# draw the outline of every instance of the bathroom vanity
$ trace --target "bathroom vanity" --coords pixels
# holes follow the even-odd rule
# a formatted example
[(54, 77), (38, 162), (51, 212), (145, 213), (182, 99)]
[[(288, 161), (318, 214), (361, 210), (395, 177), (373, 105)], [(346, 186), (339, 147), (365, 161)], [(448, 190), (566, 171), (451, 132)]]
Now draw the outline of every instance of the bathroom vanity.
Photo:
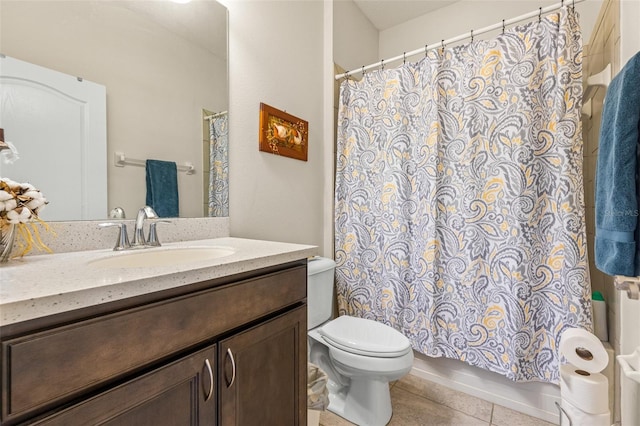
[(306, 425), (307, 316), (306, 301), (307, 257), (315, 253), (315, 247), (231, 238), (186, 242), (153, 250), (175, 250), (177, 260), (181, 249), (192, 249), (194, 245), (227, 249), (228, 253), (214, 259), (202, 259), (149, 267), (125, 266), (103, 261), (123, 255), (104, 250), (32, 257), (0, 269), (0, 285), (2, 384), (1, 424), (77, 425), (99, 424), (200, 425)]

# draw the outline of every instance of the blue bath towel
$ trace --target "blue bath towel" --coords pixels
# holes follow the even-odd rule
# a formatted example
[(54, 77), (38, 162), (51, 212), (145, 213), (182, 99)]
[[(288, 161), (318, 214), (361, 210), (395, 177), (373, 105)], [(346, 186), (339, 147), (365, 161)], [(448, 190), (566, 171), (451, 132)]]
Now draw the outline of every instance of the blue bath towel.
[(606, 274), (632, 276), (640, 275), (640, 232), (638, 228), (639, 198), (638, 194), (639, 172), (638, 151), (640, 144), (640, 53), (632, 57), (608, 87), (602, 114), (596, 175), (595, 205), (596, 211), (595, 262), (597, 268)]
[(175, 162), (162, 161), (158, 160), (146, 160), (146, 204), (154, 209), (159, 217), (179, 217), (179, 203), (177, 179), (177, 167)]

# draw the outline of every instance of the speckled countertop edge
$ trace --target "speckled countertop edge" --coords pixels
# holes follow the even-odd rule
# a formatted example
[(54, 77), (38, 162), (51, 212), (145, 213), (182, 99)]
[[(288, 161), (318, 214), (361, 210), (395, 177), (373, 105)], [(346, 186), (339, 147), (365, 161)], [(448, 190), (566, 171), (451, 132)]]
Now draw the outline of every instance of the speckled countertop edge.
[(110, 250), (95, 250), (25, 257), (0, 268), (0, 326), (6, 325), (54, 314), (186, 285), (306, 258), (317, 254), (316, 246), (226, 237), (211, 239), (179, 242), (164, 244), (162, 248), (144, 250), (159, 250), (184, 247), (226, 247), (236, 250), (233, 254), (215, 259), (195, 261), (178, 265), (170, 265), (148, 268), (97, 268), (89, 264), (93, 260), (120, 255)]
[[(98, 224), (108, 222), (121, 222), (127, 226), (129, 235), (132, 236), (134, 227), (133, 220), (107, 220), (55, 222), (48, 223), (48, 228), (38, 222), (31, 224), (39, 228), (39, 233), (45, 245), (49, 247), (54, 253), (64, 253), (90, 250), (111, 249), (115, 244), (119, 231), (116, 227), (108, 228), (100, 228)], [(158, 225), (158, 232), (159, 238), (162, 244), (181, 241), (211, 239), (225, 237), (229, 237), (229, 217), (215, 218), (170, 218), (168, 223), (162, 223)], [(33, 249), (27, 256), (33, 256), (43, 254)], [(19, 253), (19, 248), (15, 244), (13, 254)], [(148, 234), (148, 223), (145, 227), (145, 235)]]

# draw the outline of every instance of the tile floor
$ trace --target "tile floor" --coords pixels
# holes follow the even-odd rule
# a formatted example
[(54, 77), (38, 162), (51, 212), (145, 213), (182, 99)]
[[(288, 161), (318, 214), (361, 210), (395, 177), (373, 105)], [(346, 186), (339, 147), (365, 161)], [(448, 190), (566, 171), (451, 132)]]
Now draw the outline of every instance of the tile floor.
[[(443, 386), (423, 380), (415, 376), (407, 375), (402, 379), (392, 384), (391, 391), (393, 414), (388, 426), (423, 426), (440, 425), (463, 426), (549, 426), (553, 424), (466, 394), (451, 390)], [(351, 423), (328, 411), (323, 411), (320, 417), (320, 426), (351, 426)]]

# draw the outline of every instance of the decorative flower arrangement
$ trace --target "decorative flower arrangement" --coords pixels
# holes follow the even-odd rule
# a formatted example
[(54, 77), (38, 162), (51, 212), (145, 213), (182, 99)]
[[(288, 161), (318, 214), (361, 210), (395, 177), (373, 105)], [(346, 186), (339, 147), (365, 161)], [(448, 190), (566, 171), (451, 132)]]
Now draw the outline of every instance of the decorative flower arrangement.
[(2, 234), (8, 233), (11, 225), (15, 225), (20, 239), (17, 241), (21, 249), (19, 256), (22, 256), (30, 251), (34, 245), (41, 250), (52, 252), (41, 240), (36, 222), (44, 225), (46, 230), (49, 230), (48, 225), (37, 216), (48, 202), (41, 192), (32, 185), (27, 183), (18, 183), (6, 178), (0, 178), (0, 225)]
[[(18, 183), (7, 178), (0, 177), (0, 234), (3, 245), (0, 251), (2, 255), (8, 255), (5, 250), (10, 251), (12, 244), (7, 240), (13, 238), (13, 227), (17, 232), (17, 240), (20, 252), (17, 256), (22, 256), (29, 252), (35, 246), (40, 250), (52, 252), (42, 241), (36, 223), (43, 225), (46, 231), (50, 231), (49, 226), (37, 216), (48, 202), (41, 192), (29, 183)], [(18, 159), (18, 152), (10, 142), (4, 142), (4, 132), (0, 132), (0, 156), (4, 163), (10, 164)]]

